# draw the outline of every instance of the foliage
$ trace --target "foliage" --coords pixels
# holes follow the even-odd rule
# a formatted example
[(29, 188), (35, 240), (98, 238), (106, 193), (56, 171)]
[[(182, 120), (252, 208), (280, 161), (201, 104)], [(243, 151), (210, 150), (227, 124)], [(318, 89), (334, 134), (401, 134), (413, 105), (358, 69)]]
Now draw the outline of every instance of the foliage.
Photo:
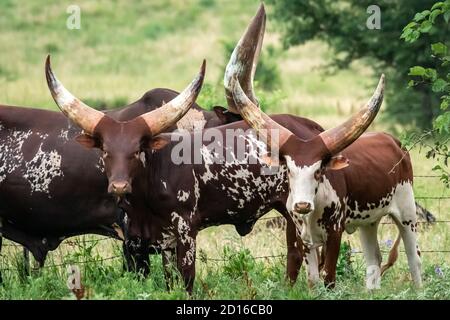
[[(198, 299), (368, 299), (448, 299), (450, 284), (450, 269), (443, 265), (424, 261), (424, 289), (419, 291), (412, 290), (407, 274), (407, 262), (397, 263), (383, 279), (382, 289), (371, 293), (364, 288), (364, 266), (360, 267), (362, 256), (352, 255), (349, 245), (342, 244), (343, 254), (339, 258), (341, 262), (347, 260), (347, 254), (355, 261), (352, 273), (338, 276), (335, 290), (330, 290), (320, 285), (313, 289), (308, 288), (305, 271), (303, 269), (296, 284), (292, 287), (285, 278), (285, 260), (281, 258), (263, 260), (257, 260), (247, 249), (225, 246), (222, 257), (225, 261), (221, 262), (207, 261), (197, 261), (197, 274), (193, 298)], [(106, 261), (98, 261), (90, 265), (86, 263), (92, 259), (88, 254), (96, 254), (85, 247), (78, 250), (80, 260), (87, 262), (80, 265), (82, 276), (82, 284), (85, 290), (83, 299), (95, 300), (100, 299), (187, 299), (181, 282), (176, 282), (169, 292), (166, 288), (160, 256), (151, 256), (152, 273), (148, 278), (144, 279), (123, 271), (121, 259)], [(4, 271), (4, 283), (0, 287), (0, 299), (76, 299), (75, 295), (67, 288), (67, 273), (65, 267), (51, 267), (52, 261), (48, 261), (46, 268), (29, 276), (25, 282), (18, 281), (19, 274), (16, 270)], [(338, 272), (347, 272), (342, 269), (338, 268)], [(95, 241), (95, 246), (100, 245)]]
[[(349, 67), (352, 62), (359, 59), (364, 59), (378, 74), (385, 73), (388, 80), (386, 91), (388, 104), (386, 111), (394, 121), (405, 124), (416, 124), (422, 127), (430, 127), (433, 118), (440, 114), (439, 110), (431, 107), (439, 100), (439, 94), (433, 91), (427, 86), (416, 86), (414, 91), (404, 89), (408, 79), (408, 70), (411, 65), (418, 64), (428, 68), (433, 67), (435, 63), (430, 56), (429, 40), (425, 38), (419, 38), (413, 43), (405, 43), (399, 40), (403, 28), (416, 13), (430, 7), (436, 1), (430, 0), (380, 0), (375, 3), (381, 10), (381, 29), (369, 30), (365, 24), (371, 14), (367, 12), (367, 8), (375, 2), (368, 0), (309, 0), (301, 1), (279, 0), (269, 0), (274, 6), (274, 14), (280, 24), (283, 35), (283, 42), (286, 47), (304, 43), (309, 40), (316, 39), (325, 41), (334, 51), (329, 71)], [(426, 30), (429, 38), (443, 38), (449, 35), (448, 26), (436, 27), (430, 27), (427, 23), (422, 30)]]
[(336, 271), (336, 275), (342, 277), (348, 277), (354, 273), (354, 271), (352, 265), (352, 251), (350, 243), (348, 242), (343, 241), (340, 246), (340, 251), (338, 259)]
[[(440, 106), (442, 112), (433, 122), (433, 129), (419, 134), (416, 133), (409, 136), (408, 143), (413, 143), (422, 145), (427, 149), (426, 158), (437, 158), (441, 162), (432, 169), (441, 173), (441, 179), (448, 188), (450, 188), (448, 161), (450, 157), (450, 150), (449, 146), (450, 136), (450, 56), (448, 43), (439, 42), (435, 42), (430, 45), (432, 56), (436, 61), (435, 67), (432, 68), (419, 65), (411, 66), (409, 74), (413, 79), (409, 81), (409, 87), (414, 87), (422, 85), (430, 87), (433, 92), (440, 96), (441, 101)], [(413, 43), (418, 41), (425, 35), (429, 33), (435, 28), (445, 29), (449, 22), (450, 18), (450, 0), (442, 2), (436, 2), (430, 9), (419, 12), (415, 15), (413, 21), (406, 25), (401, 36), (406, 42)]]

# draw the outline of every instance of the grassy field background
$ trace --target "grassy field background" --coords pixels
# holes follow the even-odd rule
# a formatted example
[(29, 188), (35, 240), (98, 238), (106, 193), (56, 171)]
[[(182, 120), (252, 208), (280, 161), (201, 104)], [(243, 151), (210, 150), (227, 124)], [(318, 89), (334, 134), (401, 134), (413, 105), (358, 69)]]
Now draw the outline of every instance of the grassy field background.
[[(57, 110), (47, 88), (43, 71), (46, 54), (51, 53), (54, 70), (68, 89), (94, 107), (118, 107), (136, 100), (148, 90), (157, 87), (166, 87), (181, 91), (197, 72), (203, 58), (207, 59), (206, 85), (197, 102), (202, 106), (225, 105), (221, 82), (227, 58), (224, 43), (237, 41), (258, 6), (258, 1), (203, 0), (193, 1), (124, 1), (66, 1), (34, 0), (26, 1), (2, 0), (0, 4), (0, 44), (0, 103)], [(423, 252), (424, 288), (418, 291), (412, 287), (405, 257), (401, 254), (398, 264), (383, 278), (381, 291), (369, 292), (364, 289), (365, 267), (361, 256), (358, 233), (345, 237), (352, 249), (347, 249), (352, 263), (342, 255), (340, 260), (337, 288), (331, 291), (320, 288), (309, 290), (303, 268), (298, 282), (292, 288), (285, 280), (285, 246), (284, 231), (265, 227), (266, 220), (260, 220), (252, 233), (241, 238), (231, 226), (211, 227), (201, 232), (198, 238), (197, 275), (194, 298), (205, 299), (253, 299), (362, 299), (445, 299), (450, 297), (450, 223), (438, 223), (431, 226), (421, 225), (419, 242)], [(80, 261), (87, 298), (95, 299), (174, 299), (187, 297), (179, 283), (172, 291), (166, 292), (159, 255), (152, 258), (152, 276), (144, 281), (122, 271), (120, 243), (93, 236), (86, 236), (68, 240), (49, 257), (46, 268), (28, 278), (20, 275), (21, 250), (8, 242), (2, 252), (0, 268), (4, 269), (4, 284), (0, 288), (0, 299), (76, 298), (66, 287), (67, 275), (66, 266), (52, 266)], [(349, 70), (326, 76), (320, 67), (329, 62), (331, 53), (324, 44), (315, 41), (282, 52), (271, 12), (268, 6), (268, 21), (262, 59), (267, 55), (267, 46), (273, 46), (277, 49), (276, 61), (282, 80), (274, 91), (263, 91), (257, 85), (257, 93), (267, 110), (274, 113), (290, 113), (309, 117), (327, 128), (338, 123), (369, 98), (378, 78), (366, 64), (357, 63)], [(450, 193), (436, 178), (418, 177), (415, 183), (415, 194), (420, 197), (450, 197)], [(439, 220), (450, 221), (450, 200), (420, 199), (420, 203), (427, 207)], [(412, 150), (415, 175), (432, 175), (433, 162), (425, 159), (424, 152)], [(81, 9), (81, 30), (66, 29), (67, 6), (77, 4)], [(382, 249), (389, 250), (387, 244), (397, 236), (393, 225), (381, 225), (379, 238)], [(393, 126), (381, 113), (371, 129), (400, 133), (404, 129)]]

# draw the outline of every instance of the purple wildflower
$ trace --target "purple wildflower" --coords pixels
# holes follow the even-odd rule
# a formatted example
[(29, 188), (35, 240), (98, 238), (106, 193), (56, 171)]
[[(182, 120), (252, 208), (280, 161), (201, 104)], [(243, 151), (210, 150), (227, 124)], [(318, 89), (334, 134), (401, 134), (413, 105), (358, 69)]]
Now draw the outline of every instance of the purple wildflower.
[(442, 271), (441, 267), (437, 266), (436, 265), (435, 270), (436, 275), (440, 276), (438, 277), (443, 277), (444, 275), (443, 271)]

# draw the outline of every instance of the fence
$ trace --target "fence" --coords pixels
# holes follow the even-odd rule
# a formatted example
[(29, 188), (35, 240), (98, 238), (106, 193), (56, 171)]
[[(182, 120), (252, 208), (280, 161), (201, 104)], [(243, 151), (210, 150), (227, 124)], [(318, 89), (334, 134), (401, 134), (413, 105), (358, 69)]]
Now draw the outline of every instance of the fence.
[[(77, 264), (89, 264), (93, 263), (97, 264), (105, 261), (109, 261), (122, 258), (122, 255), (115, 255), (109, 257), (97, 259), (65, 262), (54, 264), (48, 264), (42, 268), (54, 268)], [(438, 217), (442, 215), (441, 208), (441, 202), (450, 202), (450, 195), (445, 195), (443, 196), (415, 196), (416, 200), (427, 200), (438, 201), (438, 209), (435, 213)], [(422, 249), (419, 252), (428, 254), (443, 253), (445, 254), (450, 253), (450, 249), (444, 248), (438, 250)], [(111, 238), (107, 237), (100, 237), (95, 239), (84, 239), (82, 243), (95, 243), (97, 244), (103, 241), (115, 241)], [(286, 254), (274, 254), (272, 255), (254, 256), (253, 259), (266, 259), (285, 258)], [(206, 263), (210, 261), (213, 262), (223, 262), (228, 261), (223, 258), (213, 257), (202, 257), (198, 260)], [(423, 221), (417, 221), (421, 224), (446, 224), (444, 225), (450, 224), (450, 220), (442, 219), (431, 222)], [(415, 180), (426, 179), (436, 179), (440, 176), (434, 175), (415, 175)], [(78, 246), (77, 242), (69, 239), (63, 242), (60, 247), (63, 246)], [(3, 247), (21, 247), (20, 245), (13, 243), (4, 243)], [(267, 221), (279, 218), (277, 217), (264, 217), (259, 219), (259, 221)], [(381, 225), (394, 225), (394, 222), (386, 221), (382, 221)], [(0, 268), (0, 271), (14, 271), (17, 269), (11, 268)], [(352, 250), (352, 254), (360, 254), (363, 252), (359, 250)], [(388, 253), (389, 251), (385, 250), (381, 250), (382, 253)], [(423, 207), (428, 210), (426, 206)], [(405, 252), (402, 249), (401, 252)]]

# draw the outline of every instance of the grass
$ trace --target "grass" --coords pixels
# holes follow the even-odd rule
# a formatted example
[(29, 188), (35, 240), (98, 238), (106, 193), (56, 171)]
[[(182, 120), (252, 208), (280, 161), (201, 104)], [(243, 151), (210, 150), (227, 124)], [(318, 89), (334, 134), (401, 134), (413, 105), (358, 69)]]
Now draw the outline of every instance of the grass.
[[(168, 87), (181, 91), (197, 72), (203, 57), (208, 61), (206, 85), (197, 102), (206, 107), (225, 103), (220, 81), (225, 63), (223, 43), (237, 40), (258, 6), (258, 1), (197, 0), (191, 1), (76, 1), (81, 8), (81, 30), (67, 30), (66, 25), (68, 3), (64, 1), (24, 1), (2, 0), (0, 4), (0, 41), (3, 45), (0, 51), (0, 100), (2, 104), (23, 105), (56, 110), (45, 83), (43, 65), (46, 54), (51, 52), (54, 69), (67, 88), (94, 107), (113, 108), (138, 99), (144, 92), (155, 87)], [(231, 226), (210, 227), (200, 233), (198, 240), (197, 275), (193, 297), (198, 299), (447, 299), (450, 295), (450, 253), (423, 252), (424, 288), (416, 291), (411, 285), (406, 260), (403, 253), (394, 268), (383, 278), (381, 291), (367, 292), (364, 287), (365, 267), (360, 253), (352, 254), (351, 272), (339, 274), (336, 290), (330, 291), (320, 287), (308, 290), (304, 269), (293, 288), (285, 280), (285, 258), (260, 258), (285, 254), (284, 233), (277, 229), (267, 229), (262, 219), (248, 236), (241, 238)], [(3, 249), (0, 268), (10, 269), (3, 272), (4, 284), (0, 288), (0, 299), (76, 299), (66, 286), (67, 276), (66, 266), (52, 266), (67, 263), (79, 264), (82, 272), (82, 281), (86, 288), (86, 299), (176, 299), (187, 298), (180, 282), (170, 291), (166, 289), (159, 255), (152, 257), (152, 274), (147, 280), (122, 271), (120, 244), (113, 240), (91, 241), (100, 238), (93, 236), (84, 236), (64, 241), (63, 245), (50, 255), (46, 268), (25, 278), (20, 270), (22, 253), (19, 248), (8, 246)], [(291, 113), (309, 117), (328, 128), (340, 122), (369, 98), (378, 77), (366, 66), (355, 64), (350, 70), (331, 75), (324, 75), (320, 68), (328, 62), (330, 53), (323, 43), (312, 42), (279, 53), (276, 58), (281, 80), (278, 91), (266, 92), (257, 87), (257, 93), (266, 111), (276, 113)], [(428, 227), (421, 226), (419, 239), (422, 250), (450, 250), (450, 224), (442, 223)], [(415, 191), (417, 196), (450, 196), (437, 178), (416, 178)], [(426, 200), (419, 201), (441, 220), (450, 220), (450, 200)], [(417, 150), (412, 150), (415, 175), (430, 175), (434, 164)], [(397, 233), (392, 225), (381, 225), (379, 237), (382, 249), (387, 251), (386, 240), (395, 239)], [(269, 12), (265, 44), (279, 48), (278, 36)], [(371, 129), (391, 131), (391, 125), (381, 114)], [(356, 234), (344, 236), (354, 250), (361, 250)]]

